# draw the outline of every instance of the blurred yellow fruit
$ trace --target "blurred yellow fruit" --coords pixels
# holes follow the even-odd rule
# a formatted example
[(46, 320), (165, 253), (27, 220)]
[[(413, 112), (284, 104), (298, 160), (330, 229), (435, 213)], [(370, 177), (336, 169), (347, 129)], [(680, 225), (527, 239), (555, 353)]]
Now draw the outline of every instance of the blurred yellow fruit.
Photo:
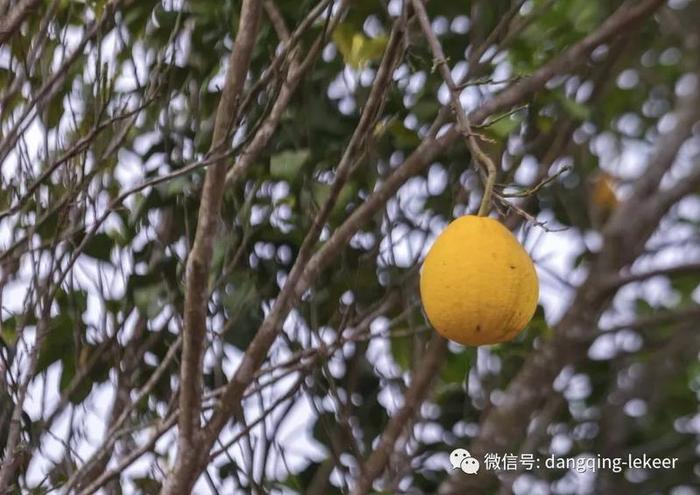
[(534, 265), (528, 254), (509, 230), (496, 220), (490, 218), (469, 215), (456, 219), (438, 236), (427, 255), (422, 268), (420, 280), (420, 292), (425, 312), (430, 322), (442, 336), (465, 345), (486, 345), (511, 340), (526, 326), (535, 312), (539, 295), (539, 285)]
[(616, 182), (614, 178), (605, 172), (603, 172), (596, 175), (593, 179), (592, 196), (591, 201), (599, 208), (607, 210), (613, 210), (619, 203), (614, 187)]
[(612, 176), (605, 172), (599, 172), (593, 176), (589, 183), (590, 198), (589, 209), (592, 227), (596, 229), (602, 228), (609, 218), (614, 209), (618, 206), (619, 202), (615, 190), (617, 180)]

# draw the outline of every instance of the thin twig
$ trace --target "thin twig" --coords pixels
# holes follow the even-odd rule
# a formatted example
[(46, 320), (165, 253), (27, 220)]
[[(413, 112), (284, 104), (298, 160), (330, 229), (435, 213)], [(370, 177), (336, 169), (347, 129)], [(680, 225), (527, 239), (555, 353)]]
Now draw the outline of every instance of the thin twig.
[[(163, 488), (163, 495), (189, 492), (199, 472), (197, 468), (201, 456), (200, 425), (202, 378), (202, 362), (206, 337), (206, 322), (208, 294), (207, 286), (214, 243), (223, 196), (227, 169), (225, 160), (219, 158), (207, 171), (201, 197), (195, 240), (187, 261), (182, 355), (181, 359), (178, 432), (178, 451), (174, 469), (169, 475)], [(239, 27), (230, 59), (221, 99), (217, 111), (210, 152), (217, 154), (228, 147), (227, 141), (238, 113), (238, 108), (256, 40), (262, 11), (262, 1), (246, 0), (242, 4)]]
[(422, 0), (411, 0), (416, 15), (433, 54), (434, 62), (446, 84), (450, 93), (452, 108), (456, 115), (460, 132), (464, 136), (466, 145), (478, 163), (484, 170), (486, 174), (486, 179), (481, 203), (479, 208), (478, 215), (485, 216), (489, 213), (493, 188), (496, 180), (497, 169), (492, 159), (483, 151), (475, 138), (469, 118), (463, 108), (460, 99), (460, 91), (451, 74), (443, 48), (433, 30)]
[[(546, 178), (539, 182), (534, 186), (515, 193), (511, 193), (499, 192), (498, 194), (503, 198), (523, 198), (536, 195), (541, 189), (549, 184), (565, 173), (569, 172), (574, 168), (570, 166), (562, 167), (562, 168), (551, 176)], [(510, 185), (498, 185), (497, 183), (496, 187), (501, 188), (514, 187)]]
[(353, 490), (351, 495), (365, 495), (371, 490), (373, 482), (384, 470), (400, 436), (405, 433), (407, 425), (425, 399), (431, 384), (444, 361), (444, 356), (447, 351), (447, 341), (438, 334), (434, 332), (429, 347), (421, 360), (420, 367), (413, 372), (411, 384), (405, 394), (403, 406), (393, 415), (384, 429), (379, 442), (361, 468), (361, 476)]

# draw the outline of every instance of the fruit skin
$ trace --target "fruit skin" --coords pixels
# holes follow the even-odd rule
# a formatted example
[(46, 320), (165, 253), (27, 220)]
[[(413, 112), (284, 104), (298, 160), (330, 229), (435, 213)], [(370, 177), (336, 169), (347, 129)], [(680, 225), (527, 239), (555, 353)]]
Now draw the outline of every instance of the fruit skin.
[(526, 326), (535, 312), (539, 296), (539, 285), (534, 265), (528, 254), (509, 230), (495, 219), (468, 215), (459, 218), (450, 223), (437, 238), (425, 258), (420, 277), (420, 292), (425, 312), (430, 322), (442, 336), (465, 345), (477, 346), (511, 340)]
[(599, 172), (594, 177), (589, 180), (589, 190), (590, 198), (589, 211), (593, 228), (599, 230), (604, 226), (612, 213), (619, 203), (616, 192), (617, 179), (611, 175), (605, 172)]
[(601, 172), (592, 179), (592, 184), (591, 201), (599, 208), (607, 210), (613, 210), (618, 206), (619, 202), (615, 191), (616, 181), (614, 177), (607, 173)]

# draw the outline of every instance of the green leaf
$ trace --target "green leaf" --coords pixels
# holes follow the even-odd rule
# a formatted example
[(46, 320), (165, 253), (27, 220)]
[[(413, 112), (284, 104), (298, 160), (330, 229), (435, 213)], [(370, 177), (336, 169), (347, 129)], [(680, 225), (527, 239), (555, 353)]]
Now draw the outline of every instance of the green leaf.
[[(413, 337), (407, 336), (398, 336), (396, 337), (392, 337), (390, 341), (390, 349), (395, 362), (402, 370), (407, 371), (411, 368), (413, 343)], [(397, 329), (398, 332), (403, 332), (404, 329)]]
[(561, 94), (557, 94), (557, 99), (568, 114), (579, 120), (585, 120), (589, 118), (591, 114), (591, 109), (587, 106), (583, 104), (577, 102)]
[(238, 348), (245, 349), (255, 334), (263, 318), (259, 291), (263, 290), (261, 286), (249, 272), (241, 271), (235, 271), (231, 277), (233, 288), (225, 291), (221, 294), (223, 307), (225, 308), (228, 321), (232, 322), (233, 330), (225, 335), (226, 340)]
[(163, 188), (163, 192), (165, 197), (169, 197), (176, 196), (182, 193), (189, 184), (190, 182), (188, 178), (184, 177), (178, 177), (173, 179), (166, 182)]
[(466, 379), (467, 374), (473, 365), (476, 359), (476, 348), (468, 348), (458, 352), (450, 352), (447, 357), (447, 359), (441, 370), (441, 378), (448, 383), (464, 383)]
[(0, 348), (4, 345), (11, 345), (15, 340), (16, 336), (16, 332), (17, 320), (15, 316), (11, 316), (0, 323)]
[(62, 98), (54, 97), (48, 105), (46, 111), (46, 126), (51, 129), (55, 128), (59, 123), (65, 109)]
[(523, 114), (519, 112), (508, 116), (501, 118), (490, 124), (486, 124), (486, 129), (497, 137), (502, 138), (506, 138), (521, 125), (523, 118)]
[(637, 315), (648, 315), (654, 313), (654, 307), (649, 304), (646, 300), (638, 297), (635, 301), (635, 307)]
[(162, 309), (159, 299), (161, 288), (161, 284), (153, 284), (143, 287), (135, 288), (133, 293), (134, 303), (141, 313), (149, 318), (155, 317)]
[(330, 196), (331, 185), (320, 183), (313, 183), (311, 187), (311, 191), (313, 199), (314, 205), (320, 206), (324, 204)]
[(270, 172), (272, 177), (278, 179), (282, 179), (292, 182), (297, 175), (302, 167), (310, 157), (310, 153), (309, 149), (302, 149), (300, 150), (290, 150), (281, 152), (272, 156), (270, 160)]
[(52, 364), (57, 361), (64, 359), (65, 356), (73, 354), (74, 350), (74, 338), (73, 340), (74, 321), (68, 314), (64, 313), (57, 316), (50, 321), (47, 333), (42, 343), (38, 359), (36, 370), (36, 374), (43, 372)]
[(361, 32), (357, 31), (349, 24), (340, 24), (335, 29), (332, 36), (333, 40), (346, 63), (355, 69), (360, 69), (373, 61), (380, 59), (386, 46), (388, 39), (386, 36), (380, 36), (373, 38), (369, 38)]
[(225, 479), (235, 474), (238, 468), (234, 460), (229, 462), (225, 463), (218, 468), (220, 478)]
[(44, 240), (50, 239), (54, 237), (56, 233), (59, 223), (59, 218), (58, 209), (50, 213), (38, 226), (36, 230), (40, 237)]
[[(351, 181), (344, 185), (338, 194), (333, 206), (331, 213), (334, 216), (341, 215), (348, 204), (357, 195), (357, 185)], [(320, 183), (314, 183), (311, 188), (312, 192), (313, 200), (316, 206), (320, 207), (326, 203), (330, 197), (331, 189), (331, 185)]]
[(352, 39), (354, 34), (352, 26), (345, 23), (340, 23), (333, 32), (332, 37), (333, 41), (346, 62), (352, 50)]
[(700, 275), (693, 273), (678, 273), (670, 276), (669, 279), (674, 290), (678, 292), (681, 297), (681, 300), (685, 302), (690, 302), (693, 293), (700, 283)]
[(91, 238), (86, 244), (82, 253), (99, 260), (109, 262), (111, 250), (114, 245), (114, 241), (107, 233), (98, 233)]
[(388, 130), (394, 140), (394, 143), (397, 148), (414, 148), (418, 146), (421, 141), (416, 132), (405, 127), (403, 123), (395, 120), (388, 125)]
[[(62, 394), (67, 390), (76, 374), (76, 360), (74, 354), (64, 356), (62, 363), (62, 367), (59, 385), (59, 390)], [(74, 404), (79, 404), (88, 396), (92, 389), (93, 383), (87, 375), (73, 390), (68, 399)]]
[(139, 489), (139, 493), (147, 494), (148, 495), (152, 494), (154, 495), (160, 493), (161, 487), (161, 483), (156, 480), (143, 477), (145, 478), (137, 478), (131, 480), (134, 485)]
[(426, 99), (421, 99), (411, 108), (411, 112), (416, 115), (420, 121), (432, 121), (439, 111), (439, 107), (434, 100), (428, 98), (424, 98)]

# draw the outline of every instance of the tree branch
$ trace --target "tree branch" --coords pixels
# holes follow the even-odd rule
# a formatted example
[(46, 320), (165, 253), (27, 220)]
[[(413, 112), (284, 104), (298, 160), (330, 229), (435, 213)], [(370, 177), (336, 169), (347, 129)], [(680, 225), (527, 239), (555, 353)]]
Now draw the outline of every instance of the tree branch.
[(629, 329), (643, 330), (649, 328), (653, 328), (662, 325), (672, 325), (680, 322), (697, 320), (700, 316), (700, 304), (691, 304), (677, 309), (655, 312), (649, 315), (638, 318), (634, 320), (618, 324), (604, 329), (605, 333), (613, 332), (618, 330)]
[(4, 44), (19, 28), (24, 19), (34, 10), (36, 10), (41, 0), (21, 0), (0, 22), (0, 45)]
[(210, 420), (206, 427), (206, 446), (212, 446), (220, 431), (239, 406), (245, 391), (254, 378), (257, 371), (279, 331), (280, 324), (287, 315), (291, 302), (298, 294), (297, 290), (298, 284), (307, 268), (307, 264), (320, 233), (353, 166), (355, 154), (371, 131), (385, 94), (391, 86), (391, 78), (396, 64), (399, 59), (401, 45), (400, 40), (403, 30), (402, 25), (397, 22), (394, 27), (369, 97), (353, 135), (345, 150), (336, 170), (336, 176), (327, 200), (317, 215), (303, 242), (296, 259), (283, 288), (248, 348), (238, 369), (229, 383)]
[(352, 495), (365, 495), (371, 490), (373, 481), (381, 475), (390, 459), (391, 454), (395, 451), (395, 445), (399, 438), (405, 431), (408, 424), (424, 401), (436, 374), (440, 369), (444, 361), (443, 359), (447, 351), (447, 341), (434, 331), (427, 353), (421, 358), (420, 367), (412, 374), (412, 381), (404, 396), (404, 404), (391, 419), (384, 429), (379, 442), (362, 466), (360, 478), (352, 491)]
[(114, 422), (106, 433), (105, 438), (102, 444), (95, 452), (79, 469), (75, 471), (64, 485), (64, 490), (69, 491), (74, 485), (90, 485), (93, 480), (88, 480), (88, 484), (81, 479), (87, 474), (94, 471), (93, 466), (101, 461), (106, 464), (123, 427), (125, 422), (129, 418), (133, 411), (139, 404), (153, 389), (156, 386), (170, 366), (171, 362), (175, 357), (180, 348), (182, 338), (180, 336), (170, 347), (165, 357), (146, 382), (136, 393), (133, 401), (126, 407), (122, 410), (118, 411)]
[[(207, 171), (202, 193), (194, 244), (187, 260), (182, 358), (180, 373), (180, 384), (178, 434), (178, 452), (174, 470), (168, 475), (162, 494), (189, 494), (198, 472), (195, 468), (201, 447), (199, 440), (202, 387), (202, 363), (206, 338), (206, 324), (208, 293), (208, 276), (224, 189), (227, 166), (223, 157), (216, 160)], [(239, 26), (231, 55), (221, 99), (217, 111), (210, 154), (218, 154), (227, 148), (232, 126), (236, 119), (239, 104), (257, 35), (262, 9), (262, 0), (244, 0), (241, 10)]]
[(25, 133), (31, 122), (30, 116), (35, 107), (39, 108), (36, 113), (40, 112), (44, 105), (58, 92), (69, 73), (69, 69), (79, 59), (88, 43), (100, 34), (114, 26), (114, 15), (118, 8), (129, 8), (135, 0), (109, 0), (104, 7), (101, 17), (86, 27), (84, 35), (73, 51), (65, 59), (60, 67), (49, 77), (43, 83), (33, 96), (31, 102), (25, 106), (21, 113), (14, 122), (14, 126), (5, 134), (0, 142), (0, 163), (4, 162), (8, 154), (15, 146), (19, 137)]
[[(297, 290), (298, 295), (303, 293), (320, 271), (344, 246), (349, 240), (398, 190), (408, 179), (419, 173), (433, 161), (442, 150), (452, 145), (461, 134), (453, 127), (438, 139), (429, 134), (416, 149), (384, 182), (381, 188), (374, 192), (355, 210), (351, 214), (343, 224), (335, 230), (330, 238), (309, 262)], [(510, 86), (499, 93), (469, 114), (470, 121), (475, 125), (481, 123), (490, 116), (520, 103), (544, 86), (548, 80), (559, 72), (570, 70), (584, 63), (587, 55), (597, 46), (617, 35), (623, 26), (629, 27), (635, 22), (639, 22), (644, 16), (664, 2), (658, 0), (647, 0), (635, 9), (620, 8), (609, 20), (614, 18), (615, 23), (607, 22), (593, 33), (571, 48), (564, 54), (554, 59), (536, 71), (531, 78), (522, 80)]]
[(460, 90), (452, 77), (443, 48), (433, 30), (422, 0), (412, 0), (413, 7), (419, 22), (430, 47), (441, 75), (449, 90), (453, 110), (456, 114), (458, 126), (467, 147), (476, 161), (483, 167), (486, 174), (486, 180), (484, 186), (484, 191), (479, 211), (479, 216), (485, 216), (489, 213), (492, 192), (495, 184), (497, 171), (496, 166), (491, 158), (483, 152), (472, 131), (471, 123), (462, 106), (460, 98)]
[[(291, 48), (291, 61), (289, 69), (283, 81), (278, 95), (269, 113), (263, 121), (250, 142), (237, 158), (236, 162), (227, 173), (226, 180), (227, 187), (231, 187), (240, 180), (266, 147), (274, 133), (298, 86), (304, 75), (316, 60), (325, 44), (325, 33), (320, 33), (303, 61), (298, 60), (300, 52), (298, 48)], [(286, 31), (281, 16), (272, 2), (265, 2), (267, 12), (282, 37)], [(298, 29), (294, 34), (282, 40), (287, 48), (292, 47), (303, 32)], [(344, 9), (331, 20), (333, 25), (338, 22)], [(319, 9), (314, 9), (307, 18), (314, 18), (319, 14)]]
[(630, 283), (644, 281), (657, 276), (665, 276), (680, 275), (690, 273), (700, 273), (700, 263), (688, 263), (667, 267), (663, 267), (642, 272), (622, 274), (611, 277), (607, 283), (610, 289), (617, 288)]
[(481, 123), (486, 117), (510, 108), (523, 101), (525, 97), (534, 93), (540, 89), (553, 77), (567, 72), (585, 63), (589, 54), (597, 47), (621, 34), (625, 30), (629, 29), (647, 17), (663, 4), (665, 0), (644, 0), (642, 1), (627, 1), (609, 17), (593, 32), (567, 50), (538, 69), (528, 78), (523, 79), (501, 92), (478, 108), (469, 116), (472, 122), (476, 124)]
[[(605, 227), (603, 247), (586, 280), (580, 287), (571, 305), (554, 330), (554, 337), (530, 356), (507, 388), (504, 398), (497, 408), (492, 408), (483, 419), (480, 434), (468, 449), (475, 455), (482, 456), (486, 453), (514, 451), (524, 436), (532, 415), (551, 393), (554, 380), (564, 365), (574, 365), (585, 358), (589, 344), (598, 327), (598, 320), (611, 301), (615, 292), (607, 283), (609, 275), (632, 263), (642, 251), (646, 242), (671, 205), (660, 201), (659, 194), (648, 194), (650, 179), (645, 173), (636, 181), (633, 194), (615, 210), (614, 216)], [(696, 93), (691, 97), (679, 99), (676, 106), (679, 113), (678, 124), (674, 130), (658, 139), (655, 156), (651, 156), (649, 170), (652, 176), (662, 177), (671, 166), (680, 148), (687, 138), (698, 118), (698, 100), (700, 96), (696, 87)], [(441, 485), (439, 494), (456, 494), (471, 490), (478, 491), (487, 490), (494, 480), (492, 472), (484, 471), (475, 476), (454, 475)]]

